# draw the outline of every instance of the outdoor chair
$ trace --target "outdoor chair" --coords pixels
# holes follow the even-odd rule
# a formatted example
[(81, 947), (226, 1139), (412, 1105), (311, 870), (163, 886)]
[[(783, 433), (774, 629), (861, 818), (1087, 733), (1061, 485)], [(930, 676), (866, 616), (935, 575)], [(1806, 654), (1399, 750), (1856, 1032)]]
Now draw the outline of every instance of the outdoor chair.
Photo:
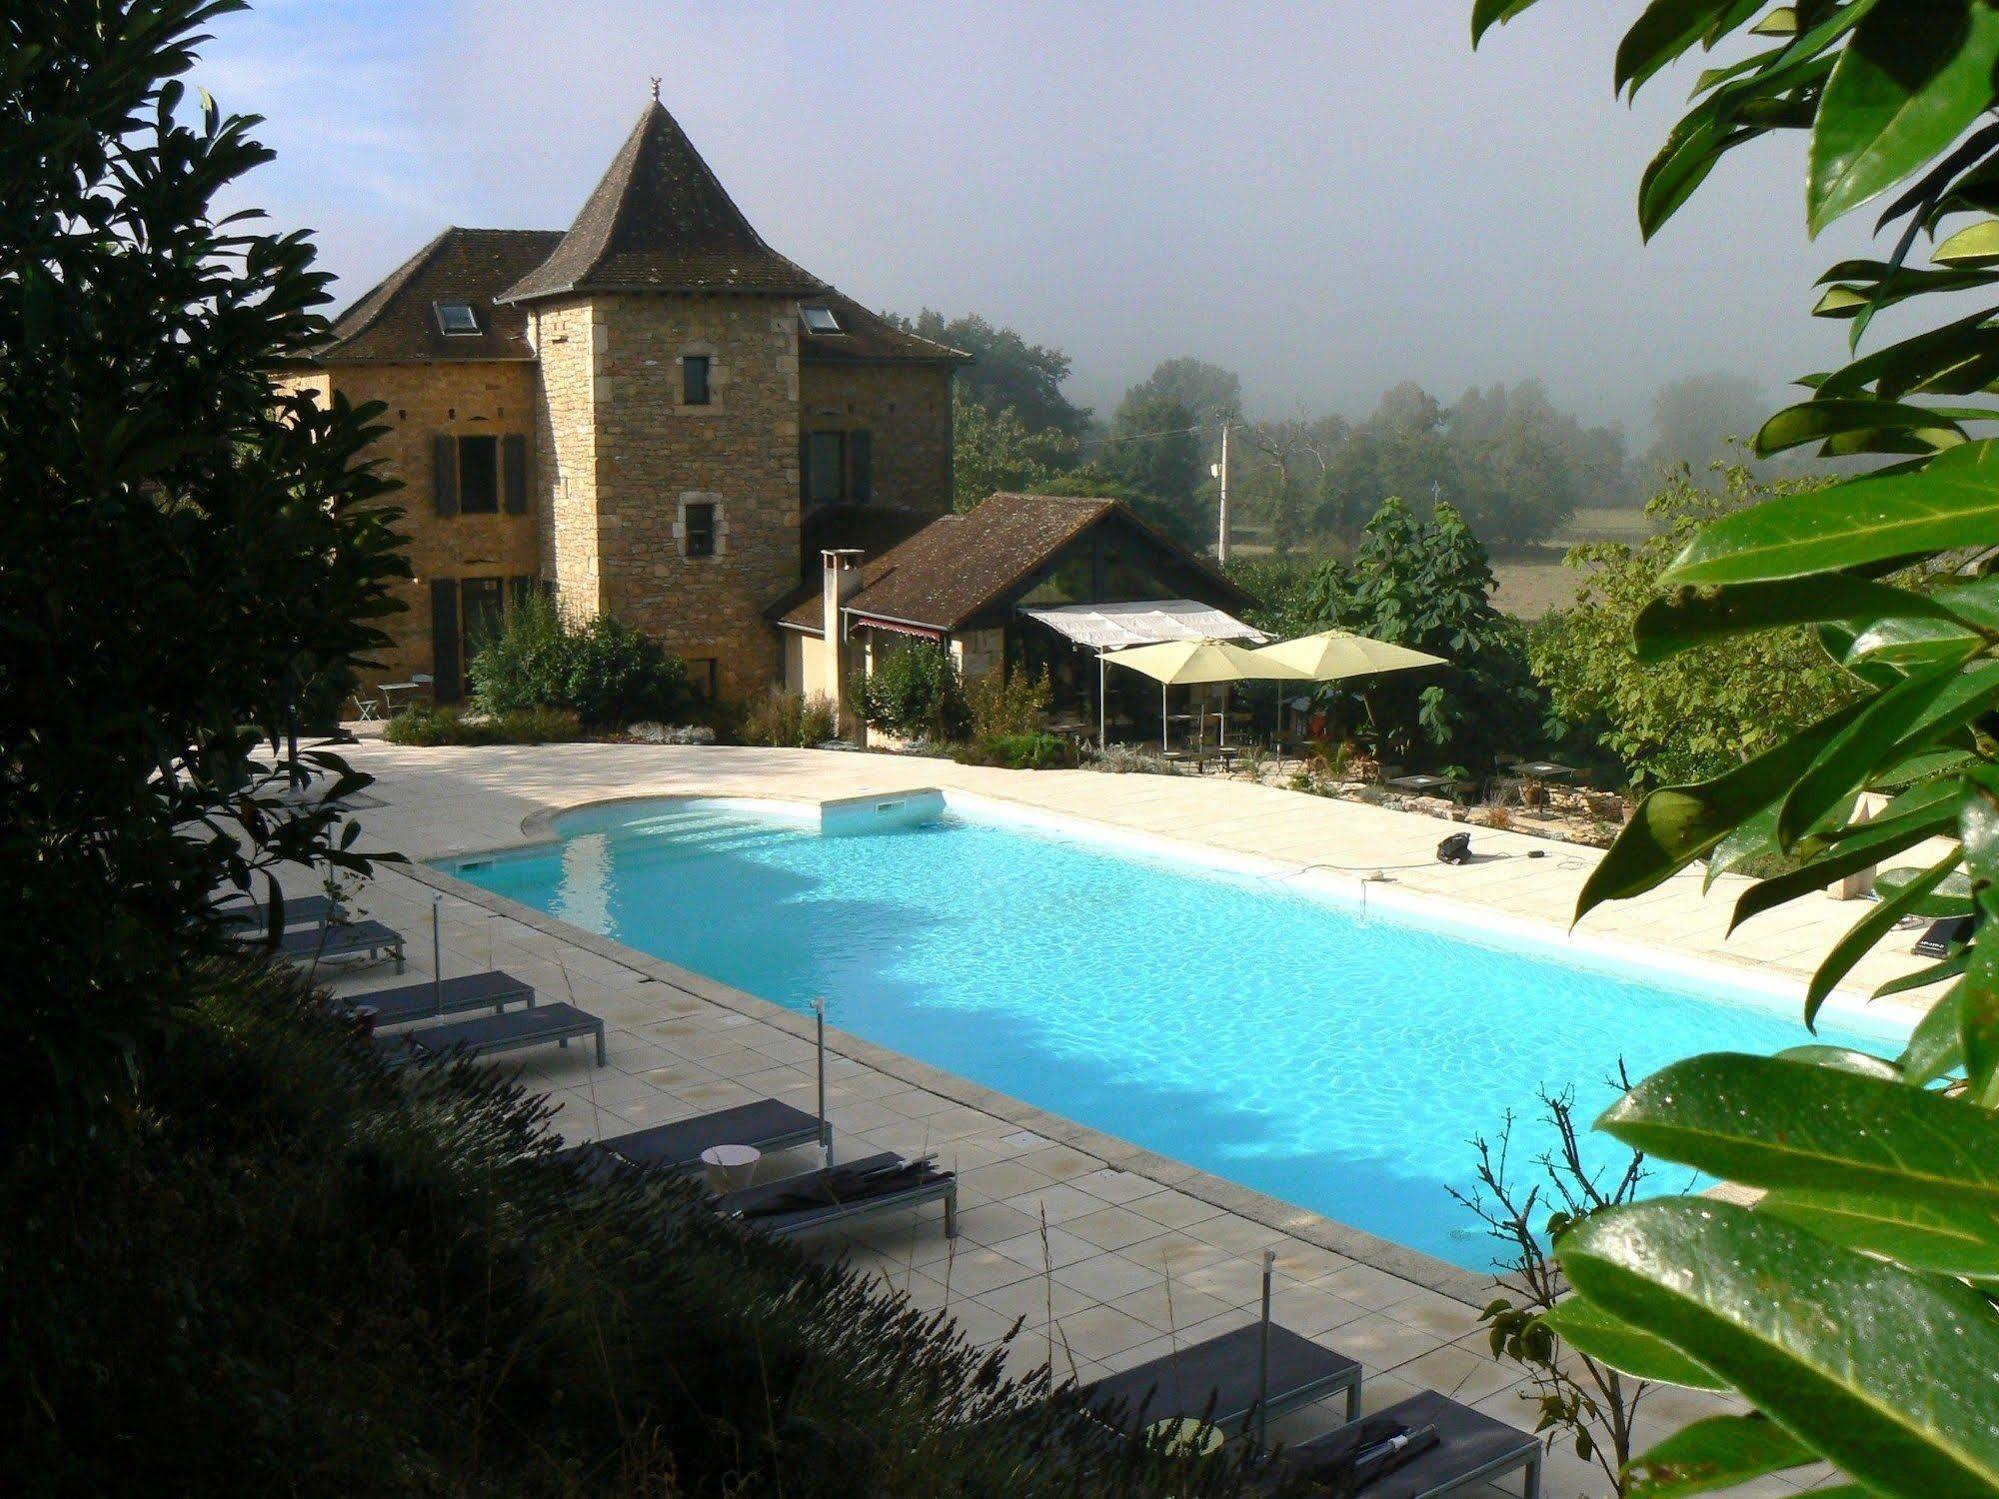
[(371, 1008), (377, 1025), (394, 1025), (433, 1017), (489, 1009), (500, 1015), (509, 1004), (535, 1005), (534, 987), (501, 971), (487, 971), (438, 981), (425, 981), (362, 993), (336, 996), (334, 1003), (343, 1009)]
[(702, 1151), (721, 1145), (745, 1145), (767, 1152), (818, 1142), (831, 1151), (832, 1125), (780, 1100), (765, 1099), (571, 1147), (560, 1153), (590, 1176), (608, 1174), (623, 1166), (679, 1171), (699, 1167)]
[[(1518, 1469), (1523, 1471), (1522, 1499), (1539, 1499), (1543, 1451), (1540, 1439), (1434, 1392), (1424, 1392), (1385, 1409), (1359, 1424), (1370, 1433), (1401, 1428), (1425, 1444), (1413, 1457), (1366, 1484), (1360, 1491), (1367, 1499), (1424, 1499), (1453, 1493)], [(1353, 1493), (1347, 1468), (1360, 1431), (1352, 1424), (1282, 1451), (1259, 1482), (1257, 1492), (1292, 1496)], [(1321, 1483), (1311, 1481), (1314, 1468), (1328, 1469)]]
[(938, 1169), (930, 1155), (912, 1161), (891, 1152), (738, 1190), (709, 1199), (715, 1210), (765, 1234), (786, 1236), (942, 1200), (946, 1238), (957, 1237), (957, 1182), (955, 1173)]
[[(286, 897), (283, 902), (283, 920), (285, 928), (323, 923), (333, 914), (335, 902), (325, 895)], [(267, 925), (268, 907), (262, 902), (252, 901), (224, 906), (219, 918), (225, 926), (262, 931)]]
[[(1175, 1418), (1205, 1418), (1222, 1431), (1239, 1426), (1256, 1410), (1263, 1326), (1251, 1324), (1162, 1356), (1088, 1385), (1081, 1393), (1086, 1406), (1097, 1419), (1126, 1430)], [(1349, 1421), (1359, 1417), (1362, 1364), (1274, 1323), (1269, 1328), (1267, 1395), (1263, 1415), (1266, 1420), (1344, 1390)]]
[(1937, 959), (1949, 958), (1954, 950), (1970, 940), (1976, 919), (1969, 915), (1939, 919), (1930, 924), (1912, 950), (1917, 955)]
[(565, 1003), (559, 1002), (403, 1032), (391, 1037), (377, 1036), (374, 1042), (385, 1059), (393, 1063), (442, 1060), (455, 1056), (475, 1057), (499, 1054), (554, 1042), (566, 1049), (571, 1039), (594, 1038), (597, 1067), (606, 1065), (604, 1021)]
[(405, 970), (405, 939), (401, 934), (378, 921), (365, 920), (351, 923), (323, 925), (286, 931), (280, 938), (277, 951), (288, 959), (317, 962), (366, 954), (372, 958), (385, 951), (394, 955), (397, 973)]

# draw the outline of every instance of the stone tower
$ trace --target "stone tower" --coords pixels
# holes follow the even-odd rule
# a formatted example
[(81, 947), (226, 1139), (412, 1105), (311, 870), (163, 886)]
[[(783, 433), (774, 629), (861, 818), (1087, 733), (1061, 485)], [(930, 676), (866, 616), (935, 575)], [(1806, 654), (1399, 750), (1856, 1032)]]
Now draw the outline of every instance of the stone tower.
[(585, 615), (606, 611), (654, 636), (733, 697), (746, 697), (777, 676), (779, 644), (762, 611), (797, 581), (800, 555), (800, 298), (824, 298), (831, 288), (764, 244), (666, 109), (653, 100), (553, 253), (495, 300), (526, 312), (528, 340), (537, 357), (535, 499), (540, 521), (543, 572), (564, 609)]

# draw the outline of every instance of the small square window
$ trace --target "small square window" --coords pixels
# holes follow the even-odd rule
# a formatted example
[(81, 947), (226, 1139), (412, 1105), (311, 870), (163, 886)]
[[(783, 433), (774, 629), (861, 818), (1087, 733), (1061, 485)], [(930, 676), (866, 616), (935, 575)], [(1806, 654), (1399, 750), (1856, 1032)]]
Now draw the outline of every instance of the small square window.
[(686, 504), (683, 513), (685, 555), (690, 558), (712, 557), (715, 553), (716, 543), (715, 505), (711, 502)]
[(685, 356), (682, 360), (683, 388), (682, 399), (684, 405), (703, 406), (710, 404), (710, 358), (706, 356)]
[(434, 311), (441, 332), (448, 336), (476, 336), (482, 331), (474, 308), (468, 303), (460, 301), (441, 301), (434, 303)]
[(832, 308), (822, 305), (807, 305), (800, 308), (805, 331), (816, 334), (839, 334), (844, 332)]

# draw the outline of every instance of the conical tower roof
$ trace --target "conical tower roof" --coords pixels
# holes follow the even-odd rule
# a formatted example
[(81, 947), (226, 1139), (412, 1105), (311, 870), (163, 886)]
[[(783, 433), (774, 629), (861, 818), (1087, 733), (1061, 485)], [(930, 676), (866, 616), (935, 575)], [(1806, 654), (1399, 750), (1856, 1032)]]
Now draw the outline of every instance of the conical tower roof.
[(827, 285), (769, 247), (742, 214), (671, 114), (656, 99), (652, 100), (577, 217), (548, 259), (498, 298), (507, 304), (588, 291), (690, 291), (812, 296), (827, 291)]

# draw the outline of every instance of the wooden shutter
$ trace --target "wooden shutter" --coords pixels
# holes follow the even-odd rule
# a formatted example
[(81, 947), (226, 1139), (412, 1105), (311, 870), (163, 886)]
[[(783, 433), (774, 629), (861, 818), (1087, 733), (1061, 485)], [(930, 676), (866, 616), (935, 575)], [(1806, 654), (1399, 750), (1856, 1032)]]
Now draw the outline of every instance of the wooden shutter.
[(857, 503), (868, 503), (872, 498), (872, 470), (871, 433), (866, 430), (855, 430), (848, 435), (847, 444), (850, 473), (849, 498)]
[(440, 516), (455, 516), (459, 510), (459, 487), (457, 457), (457, 442), (454, 435), (436, 435), (433, 445), (433, 489), (435, 513)]
[(504, 508), (507, 514), (526, 514), (528, 507), (527, 484), (527, 437), (523, 434), (507, 434), (502, 441), (502, 483)]
[(434, 693), (438, 702), (456, 702), (462, 694), (461, 631), (458, 581), (453, 578), (434, 578), (431, 584), (432, 630)]

